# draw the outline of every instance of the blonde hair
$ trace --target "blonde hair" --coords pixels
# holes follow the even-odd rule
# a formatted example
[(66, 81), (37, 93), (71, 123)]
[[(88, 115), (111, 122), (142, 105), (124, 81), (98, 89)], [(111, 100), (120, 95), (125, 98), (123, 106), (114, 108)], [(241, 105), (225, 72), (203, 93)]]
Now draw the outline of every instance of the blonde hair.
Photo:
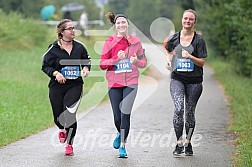
[(187, 12), (193, 13), (195, 17), (195, 24), (197, 21), (197, 14), (195, 10), (191, 9), (188, 9), (184, 11), (183, 14)]
[(62, 33), (65, 29), (67, 25), (66, 24), (66, 23), (71, 22), (73, 21), (69, 19), (64, 19), (60, 21), (56, 27), (57, 37), (57, 39), (60, 45), (60, 48), (63, 49), (62, 46), (61, 40), (63, 37)]

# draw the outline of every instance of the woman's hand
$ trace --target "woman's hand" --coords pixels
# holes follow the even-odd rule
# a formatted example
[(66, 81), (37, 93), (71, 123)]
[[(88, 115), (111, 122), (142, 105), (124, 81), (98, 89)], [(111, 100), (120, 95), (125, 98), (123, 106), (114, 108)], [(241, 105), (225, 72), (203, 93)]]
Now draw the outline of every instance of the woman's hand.
[(117, 55), (120, 60), (124, 59), (125, 57), (125, 52), (122, 50), (120, 50)]
[(165, 65), (167, 70), (171, 71), (172, 70), (172, 66), (170, 60), (168, 63), (167, 61)]
[(131, 64), (135, 64), (137, 61), (137, 56), (134, 52), (134, 55), (130, 57), (130, 62)]
[(65, 84), (66, 80), (65, 78), (60, 72), (56, 71), (55, 73), (54, 71), (54, 76), (55, 76), (57, 81), (59, 82), (57, 83), (64, 84)]
[(166, 61), (165, 66), (167, 70), (172, 71), (172, 63), (171, 63), (173, 56), (176, 56), (176, 51), (175, 50), (171, 52), (168, 52), (167, 50), (166, 55)]
[(183, 49), (182, 50), (182, 57), (185, 58), (190, 58), (191, 55), (189, 54), (187, 50)]
[(81, 73), (83, 77), (87, 77), (88, 76), (90, 71), (89, 71), (88, 67), (85, 66), (81, 72)]

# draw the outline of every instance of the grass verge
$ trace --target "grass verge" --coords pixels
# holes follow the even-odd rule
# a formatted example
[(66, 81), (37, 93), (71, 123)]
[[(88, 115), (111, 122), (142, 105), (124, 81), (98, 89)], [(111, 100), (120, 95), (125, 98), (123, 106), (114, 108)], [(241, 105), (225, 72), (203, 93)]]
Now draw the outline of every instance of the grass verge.
[[(47, 87), (49, 79), (41, 70), (42, 56), (46, 50), (48, 44), (44, 47), (39, 47), (31, 49), (27, 49), (7, 51), (1, 51), (0, 62), (1, 62), (0, 71), (0, 137), (0, 146), (3, 146), (12, 142), (28, 136), (41, 130), (54, 125), (48, 94), (48, 87)], [(84, 79), (84, 97), (81, 103), (79, 110), (80, 111), (102, 101), (106, 95), (106, 83), (103, 77), (91, 76)], [(100, 56), (94, 52), (92, 44), (87, 42), (86, 46), (90, 55), (95, 60)], [(93, 66), (92, 69), (93, 70), (100, 74), (99, 66)]]
[(231, 65), (219, 59), (210, 60), (209, 64), (213, 67), (215, 72), (215, 77), (224, 85), (226, 95), (229, 97), (229, 106), (231, 111), (233, 115), (232, 125), (229, 129), (237, 134), (237, 142), (236, 140), (237, 147), (235, 153), (235, 162), (236, 166), (245, 167), (252, 166), (252, 120), (252, 85), (252, 80), (238, 75), (233, 71)]

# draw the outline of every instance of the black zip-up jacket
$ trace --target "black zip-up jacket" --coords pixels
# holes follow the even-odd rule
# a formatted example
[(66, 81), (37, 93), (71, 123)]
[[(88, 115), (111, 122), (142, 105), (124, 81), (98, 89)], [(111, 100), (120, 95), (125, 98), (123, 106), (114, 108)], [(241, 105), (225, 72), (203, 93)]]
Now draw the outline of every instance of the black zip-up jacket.
[[(51, 79), (48, 86), (50, 87), (56, 83), (57, 83), (56, 79), (53, 75), (54, 72), (57, 71), (61, 72), (61, 69), (66, 66), (77, 66), (81, 67), (82, 70), (85, 66), (89, 68), (89, 72), (91, 68), (91, 59), (86, 49), (83, 44), (75, 40), (74, 39), (72, 44), (73, 46), (70, 56), (66, 50), (62, 50), (59, 45), (57, 40), (52, 44), (51, 44), (46, 52), (43, 56), (42, 68), (41, 70), (48, 75)], [(71, 80), (67, 80), (65, 84), (80, 83), (84, 83), (82, 78), (80, 75), (77, 79)]]

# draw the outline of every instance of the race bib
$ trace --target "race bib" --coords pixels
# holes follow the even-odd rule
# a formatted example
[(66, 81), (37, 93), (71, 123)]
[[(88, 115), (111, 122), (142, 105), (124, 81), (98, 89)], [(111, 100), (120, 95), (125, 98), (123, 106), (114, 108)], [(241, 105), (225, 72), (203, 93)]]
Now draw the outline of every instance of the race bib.
[(124, 59), (118, 62), (118, 63), (114, 65), (114, 69), (115, 73), (130, 72), (132, 72), (132, 66), (130, 62), (130, 59)]
[(194, 70), (194, 63), (189, 59), (182, 58), (178, 58), (176, 62), (176, 67), (177, 71), (188, 72), (190, 72)]
[(63, 68), (62, 68), (61, 72), (63, 76), (67, 79), (77, 79), (80, 75), (80, 71), (79, 66), (67, 66)]

